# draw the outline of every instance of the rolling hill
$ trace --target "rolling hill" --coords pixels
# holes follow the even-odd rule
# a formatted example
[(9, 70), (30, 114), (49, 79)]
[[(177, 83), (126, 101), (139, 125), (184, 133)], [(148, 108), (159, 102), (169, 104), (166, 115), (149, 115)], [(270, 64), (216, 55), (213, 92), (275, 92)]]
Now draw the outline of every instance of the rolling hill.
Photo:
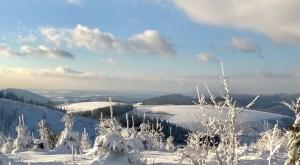
[(31, 92), (27, 90), (18, 89), (8, 88), (7, 89), (3, 89), (2, 91), (4, 95), (6, 95), (10, 93), (11, 93), (22, 99), (27, 102), (31, 102), (41, 104), (50, 104), (53, 102), (50, 99), (38, 94)]

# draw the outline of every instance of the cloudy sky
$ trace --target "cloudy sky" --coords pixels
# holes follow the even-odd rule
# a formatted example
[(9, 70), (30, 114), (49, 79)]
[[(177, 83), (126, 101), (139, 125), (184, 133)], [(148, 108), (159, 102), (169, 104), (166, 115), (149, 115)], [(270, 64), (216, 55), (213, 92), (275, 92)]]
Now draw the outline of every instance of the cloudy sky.
[(106, 90), (141, 91), (157, 91), (180, 92), (193, 91), (197, 84), (202, 90), (204, 81), (216, 92), (220, 90), (220, 61), (222, 61), (233, 93), (300, 93), (300, 0), (294, 0), (190, 0), (61, 0), (2, 0), (0, 7), (0, 88), (51, 89)]

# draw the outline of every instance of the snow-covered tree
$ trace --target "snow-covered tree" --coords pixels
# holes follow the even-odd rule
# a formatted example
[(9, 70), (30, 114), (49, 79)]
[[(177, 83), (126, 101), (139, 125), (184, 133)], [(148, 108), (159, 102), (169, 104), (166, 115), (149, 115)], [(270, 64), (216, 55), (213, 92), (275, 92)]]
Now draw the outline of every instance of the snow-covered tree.
[[(201, 131), (192, 133), (189, 136), (189, 140), (191, 144), (186, 147), (183, 151), (183, 158), (190, 156), (185, 153), (198, 153), (198, 157), (200, 158), (200, 162), (197, 158), (197, 154), (193, 157), (197, 160), (193, 164), (200, 164), (204, 162), (207, 157), (209, 152), (213, 152), (215, 156), (218, 163), (219, 164), (235, 165), (238, 164), (239, 156), (241, 153), (239, 150), (240, 145), (238, 139), (241, 133), (237, 128), (238, 126), (237, 119), (240, 113), (246, 108), (251, 107), (259, 96), (258, 96), (250, 103), (244, 107), (237, 107), (234, 100), (229, 93), (229, 88), (226, 76), (225, 75), (222, 63), (221, 64), (222, 73), (221, 80), (222, 84), (224, 88), (224, 93), (226, 93), (222, 95), (223, 102), (217, 102), (215, 98), (212, 94), (209, 89), (205, 83), (205, 86), (210, 96), (210, 100), (213, 104), (213, 108), (217, 110), (218, 114), (213, 117), (208, 117), (204, 112), (205, 106), (206, 104), (204, 96), (200, 96), (199, 92), (197, 87), (198, 104), (200, 108), (202, 116), (199, 121), (201, 129)], [(203, 147), (203, 145), (197, 145), (198, 141), (203, 143), (203, 139), (207, 143), (212, 143), (214, 147)], [(217, 141), (219, 141), (217, 145), (214, 145), (215, 141), (210, 141), (213, 137)]]
[(17, 133), (17, 137), (14, 142), (13, 146), (14, 150), (11, 152), (15, 153), (18, 152), (23, 151), (30, 148), (32, 144), (32, 138), (28, 132), (27, 128), (24, 122), (24, 118), (22, 114), (20, 117), (19, 115), (19, 123), (17, 127), (16, 128)]
[(278, 124), (276, 124), (273, 129), (267, 131), (262, 133), (262, 135), (257, 141), (254, 147), (258, 152), (259, 154), (268, 153), (269, 155), (268, 160), (268, 164), (271, 165), (272, 159), (276, 152), (280, 151), (279, 150), (282, 146), (284, 138), (282, 131), (278, 128)]
[(60, 136), (56, 145), (56, 151), (59, 152), (64, 153), (68, 153), (72, 152), (73, 149), (77, 151), (79, 151), (80, 144), (79, 140), (80, 140), (78, 132), (77, 132), (72, 129), (73, 125), (73, 122), (72, 113), (68, 112), (69, 113), (66, 113), (62, 120), (65, 124), (65, 127)]
[(285, 165), (291, 165), (300, 164), (300, 156), (299, 152), (300, 148), (300, 95), (297, 100), (292, 102), (291, 104), (286, 102), (281, 102), (285, 105), (291, 110), (295, 113), (296, 118), (293, 125), (289, 128), (287, 132), (288, 140), (287, 146), (288, 152), (288, 158), (285, 163)]
[[(113, 117), (113, 112), (112, 103), (110, 106), (111, 115), (111, 119), (103, 119), (100, 123), (101, 133), (96, 139), (94, 144), (94, 148), (91, 152), (95, 155), (95, 148), (97, 148), (97, 153), (98, 157), (91, 163), (94, 165), (98, 165), (113, 164), (117, 162), (122, 162), (122, 164), (127, 165), (137, 165), (142, 164), (141, 159), (140, 161), (140, 156), (136, 150), (135, 152), (135, 148), (130, 142), (128, 137), (123, 137), (121, 133), (122, 132), (122, 128), (118, 121)], [(108, 100), (111, 102), (111, 99)]]
[(0, 133), (0, 147), (4, 146), (2, 145), (6, 143), (7, 139), (5, 135), (1, 132)]
[(85, 151), (91, 148), (91, 146), (88, 133), (87, 134), (85, 127), (84, 130), (81, 136), (81, 150), (84, 151)]
[(131, 134), (135, 134), (134, 125), (132, 130), (132, 128), (129, 128), (129, 117), (127, 112), (126, 114), (126, 124), (127, 124), (125, 129), (123, 129), (121, 133), (123, 137), (128, 138), (129, 138), (133, 135)]
[(2, 147), (2, 153), (7, 154), (11, 153), (13, 150), (13, 139), (10, 137), (8, 137), (6, 142)]
[(43, 119), (39, 122), (38, 126), (39, 124), (39, 132), (40, 138), (43, 142), (43, 143), (45, 149), (49, 148), (49, 137), (50, 135), (48, 127), (45, 119)]
[(163, 136), (162, 129), (161, 125), (158, 124), (156, 125), (157, 129), (154, 128), (154, 125), (150, 126), (149, 121), (147, 124), (145, 121), (145, 115), (144, 113), (143, 122), (139, 125), (140, 132), (138, 132), (136, 137), (140, 139), (140, 142), (141, 140), (144, 146), (144, 149), (149, 150), (159, 150), (163, 148), (162, 144), (162, 140)]
[(166, 150), (170, 152), (174, 152), (176, 149), (175, 145), (174, 144), (174, 137), (172, 135), (172, 129), (170, 126), (170, 135), (167, 139), (166, 146)]

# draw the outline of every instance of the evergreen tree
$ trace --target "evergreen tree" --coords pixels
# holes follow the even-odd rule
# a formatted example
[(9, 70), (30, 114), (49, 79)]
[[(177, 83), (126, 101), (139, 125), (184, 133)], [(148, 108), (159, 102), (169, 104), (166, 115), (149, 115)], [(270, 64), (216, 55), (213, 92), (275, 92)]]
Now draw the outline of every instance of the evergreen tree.
[(174, 145), (174, 137), (172, 135), (172, 128), (170, 128), (170, 135), (167, 139), (166, 148), (166, 150), (170, 152), (174, 152), (176, 149), (176, 147)]
[(17, 137), (15, 141), (14, 142), (13, 149), (14, 147), (13, 153), (16, 152), (22, 151), (29, 148), (32, 144), (32, 138), (29, 134), (26, 125), (25, 127), (24, 118), (22, 114), (20, 117), (19, 115), (19, 124), (16, 128), (17, 133)]
[(60, 136), (56, 145), (57, 148), (56, 149), (57, 152), (65, 153), (69, 153), (73, 150), (79, 151), (80, 144), (79, 139), (79, 134), (73, 130), (72, 131), (73, 121), (72, 114), (70, 113), (66, 113), (62, 120), (65, 124), (65, 129), (62, 131)]
[(40, 138), (43, 142), (44, 143), (44, 147), (47, 148), (49, 147), (49, 137), (50, 135), (49, 130), (47, 125), (46, 120), (42, 119), (39, 123), (39, 132)]
[(91, 148), (91, 145), (89, 141), (89, 137), (88, 132), (87, 134), (85, 127), (81, 137), (81, 150), (83, 151), (87, 150)]

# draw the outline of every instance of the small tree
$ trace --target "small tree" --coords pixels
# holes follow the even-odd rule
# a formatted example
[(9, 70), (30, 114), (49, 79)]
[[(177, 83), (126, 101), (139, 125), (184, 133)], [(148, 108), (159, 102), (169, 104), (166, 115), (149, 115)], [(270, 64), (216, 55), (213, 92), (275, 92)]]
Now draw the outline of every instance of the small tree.
[(90, 145), (89, 137), (88, 132), (87, 134), (85, 127), (81, 137), (81, 150), (84, 151), (85, 151), (91, 148), (91, 143)]
[(174, 137), (172, 135), (172, 129), (170, 126), (170, 135), (167, 139), (166, 146), (166, 150), (170, 152), (174, 152), (176, 149), (175, 145), (174, 144)]
[(45, 148), (49, 148), (49, 138), (50, 136), (49, 129), (48, 127), (45, 119), (43, 119), (39, 122), (38, 126), (39, 124), (39, 131), (40, 139), (43, 141), (44, 145)]
[(27, 128), (24, 121), (24, 116), (22, 115), (20, 116), (19, 117), (19, 124), (16, 128), (17, 133), (17, 137), (14, 142), (13, 149), (14, 147), (13, 153), (22, 151), (29, 148), (32, 144), (32, 139), (28, 132)]
[[(122, 164), (127, 165), (131, 164), (133, 165), (137, 165), (142, 164), (141, 160), (140, 159), (140, 155), (134, 150), (135, 148), (129, 140), (128, 137), (123, 137), (121, 133), (122, 132), (122, 128), (118, 121), (113, 117), (113, 112), (112, 103), (110, 106), (111, 115), (111, 119), (105, 119), (101, 120), (100, 126), (101, 130), (101, 134), (97, 137), (95, 142), (94, 145), (94, 149), (96, 146), (97, 150), (98, 156), (92, 163), (93, 164), (114, 164), (114, 162), (117, 162), (123, 159)], [(90, 151), (94, 154), (95, 150)], [(111, 103), (111, 99), (109, 98), (110, 103)]]
[(267, 130), (267, 131), (262, 133), (261, 137), (259, 138), (254, 146), (255, 149), (261, 154), (268, 153), (269, 155), (268, 160), (268, 164), (271, 165), (273, 155), (275, 155), (275, 154), (282, 146), (284, 138), (282, 131), (279, 129), (278, 128), (278, 124), (276, 124), (273, 129)]
[[(199, 141), (199, 140), (203, 142), (203, 139), (200, 138), (204, 136), (204, 141), (208, 140), (206, 143), (212, 143), (209, 141), (210, 137), (217, 135), (220, 142), (217, 147), (203, 147), (203, 145), (188, 145), (185, 151), (187, 152), (191, 151), (201, 151), (194, 153), (198, 153), (199, 160), (195, 154), (195, 157), (189, 158), (191, 159), (195, 158), (194, 164), (202, 164), (207, 157), (208, 153), (210, 150), (214, 152), (216, 157), (217, 162), (221, 165), (225, 164), (230, 165), (234, 165), (238, 164), (239, 154), (238, 150), (239, 144), (238, 137), (241, 132), (237, 130), (238, 122), (237, 124), (237, 119), (239, 115), (244, 109), (252, 106), (258, 98), (258, 96), (250, 103), (244, 107), (237, 107), (236, 103), (229, 93), (229, 88), (226, 75), (225, 75), (223, 65), (221, 61), (221, 70), (222, 72), (221, 81), (224, 88), (225, 94), (222, 95), (223, 102), (217, 102), (215, 98), (210, 91), (206, 84), (204, 84), (210, 96), (210, 100), (213, 104), (213, 108), (219, 113), (214, 117), (208, 117), (204, 112), (205, 106), (206, 104), (204, 96), (200, 96), (199, 92), (197, 87), (198, 104), (200, 108), (202, 116), (199, 122), (201, 127), (202, 127), (201, 131), (192, 133), (189, 135), (189, 139), (192, 144)], [(183, 152), (183, 158), (188, 155)]]
[(7, 141), (2, 147), (2, 153), (4, 154), (8, 154), (12, 152), (13, 150), (13, 140), (10, 136), (9, 138), (8, 136)]
[(65, 124), (65, 129), (62, 131), (60, 136), (56, 145), (56, 151), (63, 153), (69, 153), (73, 150), (76, 149), (74, 150), (78, 151), (80, 146), (79, 138), (79, 134), (73, 130), (72, 131), (73, 124), (73, 120), (72, 113), (68, 112), (69, 113), (66, 113), (62, 120)]

